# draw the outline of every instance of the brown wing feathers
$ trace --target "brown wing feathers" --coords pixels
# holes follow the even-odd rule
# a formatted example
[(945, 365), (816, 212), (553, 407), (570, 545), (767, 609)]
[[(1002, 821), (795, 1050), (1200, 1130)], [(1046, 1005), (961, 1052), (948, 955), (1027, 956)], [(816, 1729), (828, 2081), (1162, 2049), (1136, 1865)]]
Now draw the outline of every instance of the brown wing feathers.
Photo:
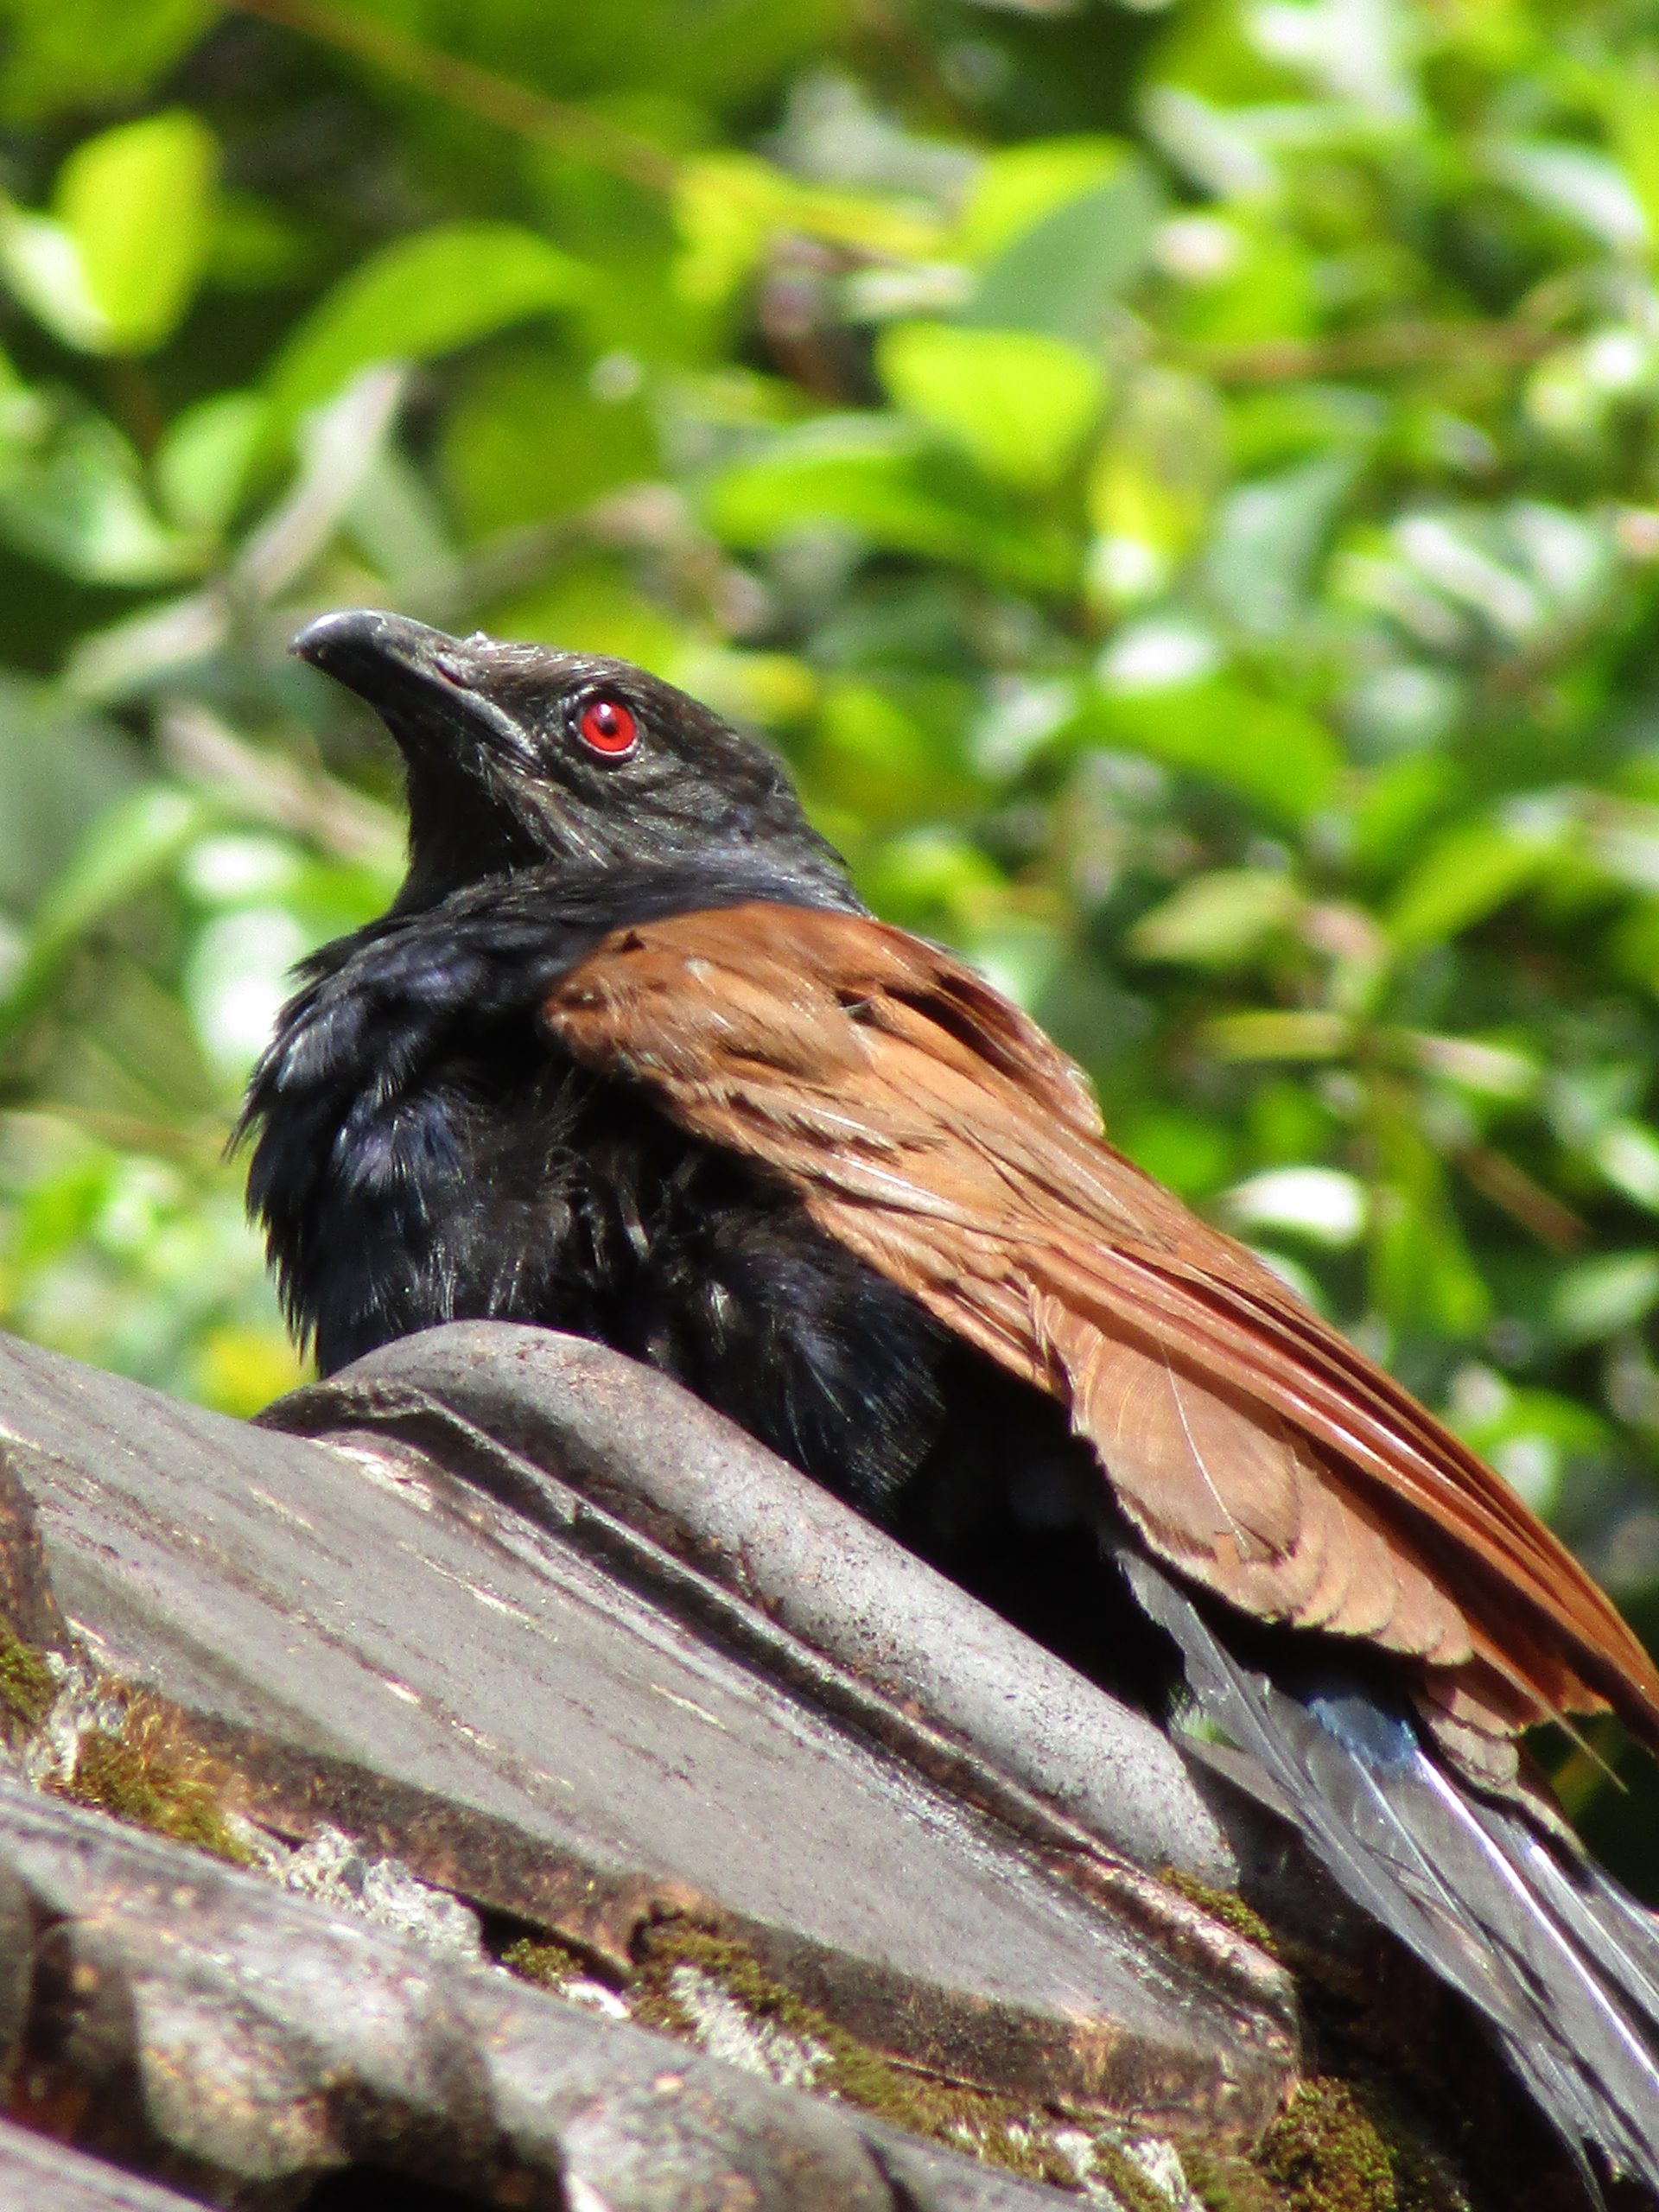
[(1252, 1255), (1205, 1224), (1105, 1143), (1084, 1079), (1039, 1030), (965, 968), (901, 932), (865, 918), (791, 906), (753, 906), (680, 916), (617, 931), (563, 982), (546, 1007), (549, 1022), (580, 1059), (648, 1084), (682, 1127), (767, 1163), (795, 1185), (817, 1222), (1005, 1367), (1062, 1399), (1149, 1546), (1186, 1574), (1255, 1615), (1369, 1640), (1422, 1664), (1420, 1704), (1447, 1753), (1474, 1778), (1501, 1785), (1515, 1774), (1514, 1731), (1539, 1719), (1613, 1707), (1649, 1741), (1659, 1739), (1659, 1675), (1608, 1599), (1498, 1478), (1391, 1380), (1315, 1317)]

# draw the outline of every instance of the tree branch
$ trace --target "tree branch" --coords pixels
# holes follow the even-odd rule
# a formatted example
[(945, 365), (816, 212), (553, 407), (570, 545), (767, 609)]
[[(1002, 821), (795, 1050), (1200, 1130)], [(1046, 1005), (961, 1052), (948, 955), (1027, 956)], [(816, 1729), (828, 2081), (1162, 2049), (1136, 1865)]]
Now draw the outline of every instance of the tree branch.
[(552, 99), (512, 79), (424, 44), (383, 24), (353, 17), (311, 0), (226, 0), (226, 6), (355, 56), (502, 129), (592, 162), (656, 192), (671, 189), (679, 171), (676, 160), (655, 143), (622, 130), (576, 105)]

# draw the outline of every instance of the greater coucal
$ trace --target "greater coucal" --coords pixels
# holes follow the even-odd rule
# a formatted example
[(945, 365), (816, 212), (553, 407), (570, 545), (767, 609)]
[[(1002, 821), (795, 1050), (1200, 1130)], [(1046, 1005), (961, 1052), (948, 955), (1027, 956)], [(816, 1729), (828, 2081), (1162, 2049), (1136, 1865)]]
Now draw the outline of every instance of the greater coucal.
[(1531, 1726), (1611, 1710), (1659, 1748), (1659, 1674), (1618, 1612), (1552, 1535), (1479, 1459), (1239, 1245), (1205, 1224), (1106, 1142), (1087, 1082), (1034, 1024), (956, 958), (869, 916), (772, 754), (678, 691), (622, 662), (442, 633), (392, 615), (356, 611), (315, 622), (295, 650), (377, 709), (405, 757), (411, 858), (388, 914), (314, 957), (252, 1080), (243, 1126), (257, 1135), (250, 1185), (293, 1322), (327, 1371), (398, 1335), (461, 1317), (500, 1317), (585, 1333), (666, 1370), (806, 1471), (938, 1553), (1058, 1529), (1110, 1644), (1149, 1618), (1200, 1711), (1252, 1762), (1338, 1883), (1487, 2016), (1538, 2102), (1569, 2143), (1659, 2188), (1659, 1924), (1576, 1848), (1518, 1745)]

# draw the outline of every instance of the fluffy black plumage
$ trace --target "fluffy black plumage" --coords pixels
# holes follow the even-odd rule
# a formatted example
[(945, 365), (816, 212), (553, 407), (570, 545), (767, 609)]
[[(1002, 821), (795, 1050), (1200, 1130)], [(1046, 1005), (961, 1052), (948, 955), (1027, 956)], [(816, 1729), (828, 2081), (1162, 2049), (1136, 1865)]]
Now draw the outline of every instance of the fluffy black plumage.
[(813, 1226), (798, 1195), (760, 1164), (685, 1133), (639, 1085), (582, 1068), (554, 1041), (541, 1015), (552, 987), (620, 926), (753, 901), (862, 912), (842, 861), (807, 824), (781, 766), (695, 702), (622, 663), (441, 635), (391, 615), (329, 616), (296, 649), (374, 704), (404, 753), (410, 810), (410, 871), (390, 914), (314, 957), (251, 1083), (242, 1128), (254, 1141), (250, 1186), (294, 1324), (327, 1372), (395, 1337), (457, 1317), (506, 1317), (586, 1333), (666, 1370), (805, 1471), (886, 1517), (1094, 1673), (1168, 1706), (1179, 1682), (1245, 1757), (1337, 1881), (1487, 2018), (1536, 2101), (1567, 2139), (1659, 2190), (1659, 1942), (1651, 1917), (1510, 1804), (1484, 1803), (1449, 1775), (1406, 1705), (1324, 1639), (1252, 1630), (1154, 1565), (1109, 1506), (1092, 1456), (1068, 1436), (1057, 1405), (969, 1349), (902, 1289)]
[(550, 984), (613, 926), (696, 903), (718, 906), (755, 896), (758, 871), (681, 869), (629, 880), (524, 871), (391, 916), (315, 957), (251, 1087), (245, 1126), (257, 1128), (249, 1201), (264, 1224), (290, 1318), (327, 1373), (391, 1338), (457, 1317), (527, 1319), (598, 1338), (669, 1372), (811, 1472), (874, 1503), (918, 1464), (938, 1429), (944, 1332), (906, 1296), (815, 1230), (792, 1198), (747, 1164), (682, 1135), (628, 1087), (590, 1075), (548, 1043), (537, 1015)]

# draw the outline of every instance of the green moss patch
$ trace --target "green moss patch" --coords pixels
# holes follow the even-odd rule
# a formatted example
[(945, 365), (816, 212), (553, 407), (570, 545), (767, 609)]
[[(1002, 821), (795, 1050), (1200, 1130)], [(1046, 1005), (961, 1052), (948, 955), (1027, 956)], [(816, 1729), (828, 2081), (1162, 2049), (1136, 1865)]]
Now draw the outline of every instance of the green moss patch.
[(9, 1741), (16, 1742), (33, 1733), (43, 1723), (58, 1694), (58, 1679), (44, 1654), (16, 1637), (7, 1628), (0, 1624), (0, 1730)]
[(158, 1703), (140, 1694), (127, 1700), (119, 1730), (92, 1729), (82, 1736), (73, 1775), (57, 1786), (60, 1793), (126, 1822), (144, 1827), (237, 1863), (246, 1864), (251, 1856), (232, 1831), (222, 1807), (212, 1763), (180, 1737), (175, 1720)]
[(1196, 2151), (1183, 2147), (1183, 2165), (1192, 2190), (1206, 2212), (1286, 2212), (1287, 2196), (1250, 2159), (1241, 2155)]
[(591, 1974), (591, 1967), (574, 1948), (550, 1936), (524, 1936), (512, 1942), (500, 1953), (499, 1962), (518, 1977), (537, 1986), (557, 1990)]
[(1467, 2201), (1440, 2163), (1414, 2141), (1403, 2126), (1405, 2116), (1384, 2095), (1336, 2077), (1318, 2076), (1302, 2084), (1268, 2130), (1257, 2152), (1258, 2168), (1278, 2186), (1281, 2202), (1295, 2212), (1465, 2212)]
[(1165, 1885), (1203, 1910), (1212, 1919), (1247, 1940), (1274, 1960), (1283, 1961), (1283, 1948), (1271, 1927), (1236, 1891), (1221, 1889), (1179, 1870), (1166, 1869), (1162, 1877)]
[[(1074, 2190), (1079, 2187), (1076, 2168), (1047, 2139), (1057, 2121), (1052, 2111), (980, 2089), (949, 2083), (908, 2069), (875, 2051), (770, 1976), (746, 1946), (684, 1923), (669, 1920), (645, 1929), (638, 1943), (638, 1979), (631, 1993), (635, 2019), (683, 2037), (695, 2037), (697, 2023), (674, 1986), (677, 1970), (688, 1967), (719, 1989), (757, 2024), (779, 2029), (815, 2056), (814, 2088), (907, 2130), (970, 2153), (1031, 2179)], [(1134, 2212), (1168, 2212), (1160, 2194), (1153, 2190), (1153, 2202)]]

